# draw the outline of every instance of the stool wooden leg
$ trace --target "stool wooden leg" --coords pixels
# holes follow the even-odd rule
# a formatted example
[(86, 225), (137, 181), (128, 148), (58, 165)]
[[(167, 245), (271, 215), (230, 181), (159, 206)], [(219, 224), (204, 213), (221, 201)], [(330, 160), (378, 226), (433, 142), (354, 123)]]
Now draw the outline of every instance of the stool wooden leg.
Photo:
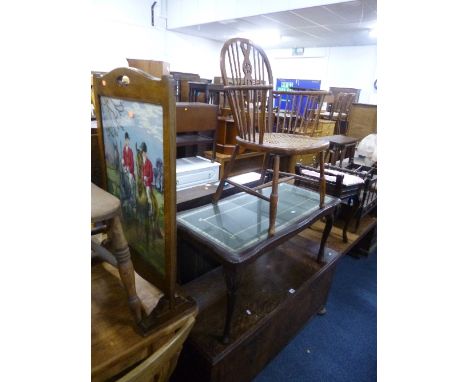
[(342, 146), (341, 149), (340, 162), (339, 167), (342, 167), (343, 161), (344, 160), (347, 149), (347, 146)]
[(127, 241), (124, 234), (119, 216), (115, 216), (111, 221), (110, 226), (111, 240), (112, 238), (113, 253), (117, 260), (120, 277), (127, 293), (128, 301), (131, 311), (137, 323), (141, 321), (142, 317), (142, 310), (141, 303), (136, 293), (134, 269)]
[(275, 231), (275, 224), (277, 211), (278, 197), (278, 188), (279, 172), (280, 156), (275, 154), (274, 161), (274, 167), (272, 183), (272, 189), (270, 197), (269, 225), (268, 236), (274, 235)]

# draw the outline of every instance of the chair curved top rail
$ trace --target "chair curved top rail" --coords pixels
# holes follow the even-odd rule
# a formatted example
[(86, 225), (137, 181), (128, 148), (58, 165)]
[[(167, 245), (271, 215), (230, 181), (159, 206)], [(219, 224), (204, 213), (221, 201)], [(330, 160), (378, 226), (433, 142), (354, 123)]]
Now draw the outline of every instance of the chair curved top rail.
[(270, 64), (266, 54), (262, 48), (248, 39), (238, 37), (227, 40), (224, 44), (220, 56), (220, 63), (222, 78), (225, 85), (246, 85), (269, 84), (273, 84), (273, 78)]

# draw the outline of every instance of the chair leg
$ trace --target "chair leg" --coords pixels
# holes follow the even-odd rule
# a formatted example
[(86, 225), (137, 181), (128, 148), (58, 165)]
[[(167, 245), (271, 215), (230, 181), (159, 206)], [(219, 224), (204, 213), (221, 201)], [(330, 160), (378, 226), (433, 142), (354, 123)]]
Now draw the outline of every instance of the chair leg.
[(278, 188), (279, 172), (280, 156), (275, 154), (274, 161), (273, 173), (272, 186), (272, 191), (270, 197), (270, 202), (269, 223), (268, 236), (274, 235), (275, 231), (275, 226), (277, 210), (278, 198)]
[(117, 260), (120, 277), (127, 293), (128, 301), (131, 311), (137, 323), (141, 321), (142, 317), (142, 309), (141, 302), (136, 292), (135, 282), (134, 269), (127, 241), (124, 235), (121, 223), (119, 216), (115, 216), (111, 221), (110, 227), (110, 231), (113, 249), (113, 253)]
[(214, 130), (213, 135), (212, 153), (211, 163), (212, 161), (213, 163), (216, 159), (216, 153), (217, 135), (217, 130), (218, 129)]
[(236, 145), (229, 162), (224, 171), (222, 179), (221, 179), (216, 191), (213, 197), (213, 203), (217, 203), (219, 200), (222, 194), (224, 188), (225, 182), (229, 175), (231, 171), (234, 164), (234, 162), (239, 150), (239, 145)]
[(260, 180), (260, 184), (263, 184), (265, 181), (266, 173), (267, 169), (269, 166), (270, 159), (270, 155), (269, 153), (265, 153), (262, 167)]

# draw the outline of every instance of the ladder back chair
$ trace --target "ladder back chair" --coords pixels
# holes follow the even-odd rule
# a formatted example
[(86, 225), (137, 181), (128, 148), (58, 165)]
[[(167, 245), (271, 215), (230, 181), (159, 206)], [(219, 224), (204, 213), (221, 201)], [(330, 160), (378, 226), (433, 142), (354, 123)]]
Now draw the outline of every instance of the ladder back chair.
[(313, 136), (319, 124), (320, 114), (325, 96), (330, 93), (326, 91), (273, 91), (273, 95), (275, 107), (274, 116), (274, 123), (273, 130), (278, 133), (286, 133)]
[[(316, 153), (320, 153), (320, 162), (322, 178), (322, 186), (320, 194), (320, 209), (324, 206), (325, 182), (323, 175), (323, 151), (328, 148), (328, 142), (308, 136), (299, 134), (290, 134), (298, 128), (290, 129), (286, 132), (275, 132), (273, 128), (274, 117), (273, 108), (273, 78), (270, 64), (264, 50), (246, 38), (234, 38), (226, 41), (221, 51), (220, 63), (222, 77), (237, 131), (236, 145), (213, 199), (213, 203), (217, 203), (221, 196), (226, 182), (248, 193), (270, 202), (268, 236), (274, 235), (278, 201), (278, 184), (296, 178), (294, 174), (280, 172), (280, 155), (296, 155)], [(265, 153), (260, 186), (249, 188), (229, 180), (228, 177), (240, 147), (251, 150)], [(274, 157), (273, 170), (268, 170), (267, 166), (270, 154)], [(271, 187), (272, 192), (269, 197), (261, 193), (261, 188)], [(264, 184), (266, 172), (272, 172), (272, 181)], [(302, 92), (296, 92), (296, 97), (303, 96)], [(288, 175), (280, 180), (278, 175)], [(297, 118), (295, 122), (299, 123)]]
[[(341, 134), (341, 124), (347, 124), (349, 114), (352, 103), (356, 100), (356, 93), (348, 93), (340, 92), (335, 96), (330, 113), (328, 115), (328, 119), (336, 121), (335, 128), (335, 134)], [(347, 127), (346, 125), (344, 130), (346, 134)]]

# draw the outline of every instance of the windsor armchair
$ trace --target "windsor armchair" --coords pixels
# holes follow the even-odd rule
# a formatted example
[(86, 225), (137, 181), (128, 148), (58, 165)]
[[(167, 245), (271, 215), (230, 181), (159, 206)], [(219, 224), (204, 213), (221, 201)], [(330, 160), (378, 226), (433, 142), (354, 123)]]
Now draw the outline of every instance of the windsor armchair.
[[(221, 51), (220, 65), (222, 77), (237, 131), (236, 145), (232, 154), (231, 160), (223, 175), (213, 199), (214, 204), (218, 203), (226, 183), (269, 202), (269, 221), (268, 236), (274, 235), (278, 201), (278, 184), (295, 179), (296, 175), (279, 171), (281, 155), (291, 156), (315, 153), (319, 154), (321, 170), (320, 208), (324, 207), (325, 181), (323, 174), (323, 153), (328, 147), (328, 142), (308, 136), (304, 133), (318, 124), (319, 112), (326, 92), (277, 92), (273, 91), (273, 78), (270, 63), (263, 49), (246, 38), (234, 38), (226, 41)], [(261, 177), (261, 185), (253, 189), (234, 182), (228, 178), (235, 159), (241, 148), (265, 153)], [(271, 193), (268, 197), (260, 189), (271, 187)], [(267, 169), (270, 157), (273, 156), (273, 170)], [(272, 181), (265, 183), (266, 173), (272, 173)], [(274, 100), (276, 96), (276, 112), (274, 108)], [(280, 179), (280, 175), (285, 175)]]

